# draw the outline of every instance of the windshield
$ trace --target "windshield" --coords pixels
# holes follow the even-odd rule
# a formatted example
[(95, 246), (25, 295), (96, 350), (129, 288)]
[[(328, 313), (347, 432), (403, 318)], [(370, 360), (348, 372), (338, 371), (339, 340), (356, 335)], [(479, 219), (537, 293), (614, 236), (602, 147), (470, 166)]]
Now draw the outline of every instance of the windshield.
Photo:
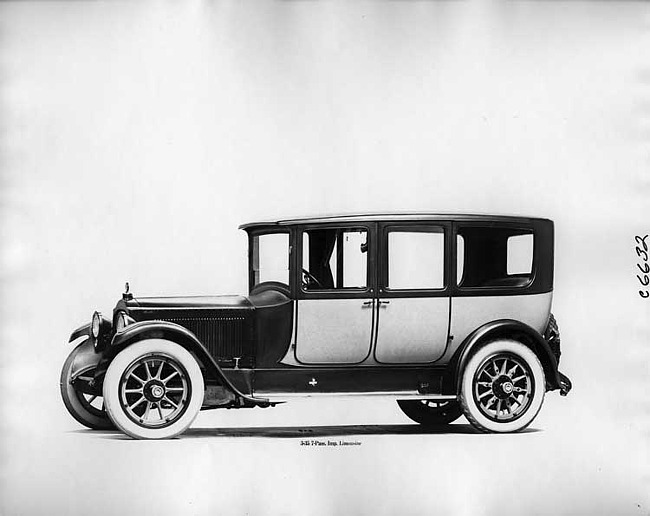
[(274, 281), (282, 283), (288, 286), (289, 282), (289, 233), (270, 233), (257, 235), (253, 237), (252, 242), (251, 267), (252, 267), (252, 287), (264, 282)]

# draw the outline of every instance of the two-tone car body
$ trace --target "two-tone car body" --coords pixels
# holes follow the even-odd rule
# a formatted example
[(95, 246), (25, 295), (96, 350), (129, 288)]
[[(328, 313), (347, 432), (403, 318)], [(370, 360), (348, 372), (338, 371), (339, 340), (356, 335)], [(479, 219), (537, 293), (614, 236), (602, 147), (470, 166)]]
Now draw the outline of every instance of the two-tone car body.
[(108, 320), (96, 312), (91, 323), (76, 330), (69, 339), (77, 344), (61, 371), (61, 391), (68, 410), (80, 422), (91, 428), (117, 427), (135, 438), (169, 438), (186, 430), (200, 409), (269, 406), (297, 397), (335, 395), (378, 395), (394, 397), (408, 417), (424, 425), (448, 424), (462, 415), (482, 431), (507, 432), (524, 429), (537, 415), (547, 391), (557, 390), (566, 395), (572, 384), (558, 370), (560, 337), (551, 309), (553, 290), (554, 228), (551, 220), (539, 218), (478, 215), (445, 215), (420, 213), (329, 216), (243, 224), (249, 240), (249, 292), (247, 296), (135, 297), (127, 290)]

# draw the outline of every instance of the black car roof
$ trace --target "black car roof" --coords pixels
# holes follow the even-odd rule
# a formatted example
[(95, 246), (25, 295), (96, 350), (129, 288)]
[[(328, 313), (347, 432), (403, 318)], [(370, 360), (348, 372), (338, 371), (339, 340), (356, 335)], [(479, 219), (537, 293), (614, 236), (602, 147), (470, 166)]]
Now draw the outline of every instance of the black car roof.
[(388, 213), (368, 213), (327, 215), (282, 219), (271, 221), (265, 221), (251, 222), (240, 225), (238, 229), (251, 230), (249, 229), (270, 228), (280, 226), (289, 226), (311, 224), (367, 222), (371, 221), (375, 222), (424, 221), (433, 221), (437, 220), (467, 222), (507, 222), (514, 223), (551, 222), (549, 219), (537, 217), (519, 216), (508, 215), (441, 213), (418, 212)]

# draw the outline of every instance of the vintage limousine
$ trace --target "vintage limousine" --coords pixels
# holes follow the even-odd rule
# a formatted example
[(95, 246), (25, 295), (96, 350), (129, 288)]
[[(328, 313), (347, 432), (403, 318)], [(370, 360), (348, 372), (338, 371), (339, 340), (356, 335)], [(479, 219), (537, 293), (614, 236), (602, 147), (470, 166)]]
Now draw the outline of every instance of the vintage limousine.
[(76, 420), (92, 429), (118, 428), (134, 438), (157, 439), (174, 437), (186, 430), (201, 409), (267, 407), (301, 396), (361, 394), (391, 396), (407, 416), (422, 425), (445, 425), (464, 415), (479, 431), (512, 433), (528, 426), (540, 410), (546, 391), (559, 390), (563, 396), (572, 388), (569, 379), (559, 372), (560, 342), (558, 328), (551, 311), (553, 288), (554, 222), (540, 218), (478, 215), (448, 215), (418, 213), (331, 216), (242, 224), (248, 235), (249, 296), (145, 297), (131, 295), (128, 287), (108, 320), (95, 311), (90, 322), (74, 331), (69, 339), (75, 346), (62, 368), (60, 388), (65, 407)]

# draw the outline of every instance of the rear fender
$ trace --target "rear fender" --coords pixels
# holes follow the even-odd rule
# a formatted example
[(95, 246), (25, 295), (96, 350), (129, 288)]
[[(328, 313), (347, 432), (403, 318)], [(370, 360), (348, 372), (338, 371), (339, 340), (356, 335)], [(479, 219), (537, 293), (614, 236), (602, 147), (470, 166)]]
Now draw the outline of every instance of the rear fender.
[(561, 388), (561, 380), (556, 359), (547, 342), (538, 332), (531, 327), (519, 321), (505, 319), (491, 322), (477, 329), (465, 339), (454, 356), (456, 362), (455, 375), (456, 392), (460, 392), (463, 372), (466, 365), (470, 358), (477, 349), (485, 343), (500, 338), (506, 338), (515, 340), (529, 347), (537, 355), (544, 370), (547, 385), (545, 390), (550, 391)]
[(268, 404), (268, 400), (253, 397), (239, 391), (225, 375), (222, 370), (205, 347), (191, 331), (177, 324), (166, 321), (141, 321), (128, 326), (121, 332), (115, 335), (110, 345), (104, 352), (103, 358), (106, 362), (106, 367), (118, 353), (127, 347), (139, 341), (151, 338), (159, 338), (173, 341), (192, 353), (203, 368), (205, 379), (214, 381), (228, 390), (244, 405), (261, 405)]

